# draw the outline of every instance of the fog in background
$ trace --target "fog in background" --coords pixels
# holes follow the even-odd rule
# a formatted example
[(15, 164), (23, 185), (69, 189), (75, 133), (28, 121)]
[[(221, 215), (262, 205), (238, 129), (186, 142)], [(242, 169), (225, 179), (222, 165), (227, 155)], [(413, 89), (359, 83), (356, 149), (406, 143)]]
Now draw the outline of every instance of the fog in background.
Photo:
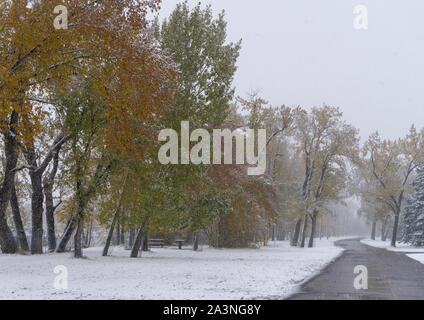
[[(225, 9), (229, 40), (235, 42), (241, 38), (243, 42), (235, 80), (236, 94), (244, 96), (249, 92), (256, 91), (273, 105), (283, 104), (308, 108), (325, 104), (340, 107), (346, 120), (359, 129), (362, 142), (376, 129), (384, 138), (395, 139), (405, 135), (412, 124), (422, 129), (424, 117), (424, 1), (420, 0), (362, 0), (358, 1), (344, 0), (266, 0), (262, 1), (246, 0), (209, 0), (201, 2), (203, 7), (210, 3), (216, 14)], [(363, 234), (369, 230), (364, 221), (359, 221), (356, 212), (359, 206), (357, 198), (348, 199), (348, 208), (338, 208), (336, 215), (346, 223), (348, 233)], [(354, 7), (364, 5), (368, 8), (369, 30), (356, 30), (353, 25)], [(164, 0), (160, 14), (161, 19), (167, 17), (181, 0)], [(200, 1), (189, 0), (190, 8)]]
[[(359, 128), (363, 142), (376, 129), (384, 138), (396, 138), (405, 135), (413, 122), (420, 128), (423, 124), (424, 114), (424, 0), (401, 0), (265, 0), (261, 1), (247, 0), (201, 0), (202, 5), (211, 4), (216, 13), (225, 8), (230, 42), (243, 39), (241, 54), (238, 63), (239, 69), (234, 80), (238, 95), (243, 95), (252, 90), (260, 89), (260, 94), (272, 104), (300, 105), (304, 107), (320, 106), (324, 103), (341, 107), (347, 121)], [(354, 15), (353, 10), (356, 5), (367, 5), (369, 13), (369, 30), (356, 30), (353, 26)], [(180, 1), (174, 0), (163, 0), (160, 18), (167, 17)], [(192, 7), (200, 1), (187, 1)]]

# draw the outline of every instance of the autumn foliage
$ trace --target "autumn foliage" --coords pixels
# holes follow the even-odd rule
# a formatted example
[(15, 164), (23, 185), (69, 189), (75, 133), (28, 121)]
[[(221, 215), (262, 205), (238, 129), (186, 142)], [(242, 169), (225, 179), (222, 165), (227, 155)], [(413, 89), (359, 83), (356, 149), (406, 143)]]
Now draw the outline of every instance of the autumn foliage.
[[(109, 145), (119, 149), (128, 155), (138, 155), (147, 146), (145, 142), (153, 136), (150, 123), (163, 114), (166, 108), (172, 105), (173, 92), (178, 72), (169, 55), (162, 51), (148, 26), (147, 13), (158, 9), (160, 2), (155, 0), (141, 1), (93, 1), (71, 0), (62, 2), (68, 10), (68, 20), (69, 26), (67, 30), (56, 30), (53, 23), (55, 3), (51, 1), (2, 1), (0, 13), (1, 17), (0, 22), (0, 99), (1, 103), (0, 118), (4, 119), (13, 111), (17, 112), (25, 122), (21, 121), (19, 125), (21, 135), (29, 134), (28, 127), (30, 121), (32, 134), (39, 131), (40, 120), (46, 115), (42, 108), (30, 102), (34, 96), (63, 93), (75, 86), (80, 79), (89, 79), (106, 102), (105, 113), (110, 121), (105, 140)], [(141, 137), (146, 141), (140, 141)]]

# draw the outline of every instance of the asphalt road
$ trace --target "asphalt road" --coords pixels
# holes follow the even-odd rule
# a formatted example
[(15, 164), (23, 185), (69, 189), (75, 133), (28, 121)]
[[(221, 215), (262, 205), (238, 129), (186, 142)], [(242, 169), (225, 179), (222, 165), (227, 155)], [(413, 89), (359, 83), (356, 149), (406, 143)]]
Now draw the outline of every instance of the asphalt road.
[[(424, 300), (424, 265), (417, 261), (406, 256), (405, 253), (392, 252), (384, 249), (376, 248), (362, 244), (359, 239), (350, 239), (336, 242), (337, 245), (345, 249), (344, 253), (336, 260), (325, 268), (321, 273), (302, 285), (299, 292), (289, 297), (289, 300), (396, 300), (415, 299)], [(354, 288), (354, 279), (359, 275), (354, 273), (354, 268), (358, 265), (362, 265), (367, 267), (368, 271), (368, 290), (358, 290)]]

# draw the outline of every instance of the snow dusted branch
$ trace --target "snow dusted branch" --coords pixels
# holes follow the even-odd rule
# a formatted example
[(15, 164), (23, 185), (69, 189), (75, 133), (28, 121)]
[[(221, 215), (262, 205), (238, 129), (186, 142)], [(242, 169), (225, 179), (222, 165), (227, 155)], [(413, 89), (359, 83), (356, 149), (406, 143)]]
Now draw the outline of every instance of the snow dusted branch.
[(23, 165), (19, 167), (13, 169), (12, 172), (16, 172), (21, 171), (24, 169), (34, 170), (36, 169), (32, 166), (27, 165)]
[(54, 153), (58, 151), (64, 143), (65, 143), (72, 137), (69, 135), (65, 135), (61, 134), (56, 139), (53, 146), (52, 146), (44, 159), (42, 163), (35, 171), (39, 171), (44, 172), (54, 155)]

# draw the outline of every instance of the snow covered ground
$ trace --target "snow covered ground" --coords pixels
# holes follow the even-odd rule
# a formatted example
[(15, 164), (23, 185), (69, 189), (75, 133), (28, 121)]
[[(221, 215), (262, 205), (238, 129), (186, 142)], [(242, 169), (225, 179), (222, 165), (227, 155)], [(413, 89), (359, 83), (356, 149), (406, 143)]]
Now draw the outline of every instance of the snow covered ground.
[[(101, 257), (102, 248), (91, 248), (83, 251), (87, 259), (77, 260), (71, 257), (70, 253), (33, 256), (13, 255), (0, 255), (0, 299), (247, 299), (264, 298), (279, 299), (289, 295), (304, 279), (309, 278), (342, 253), (343, 249), (334, 246), (335, 238), (327, 240), (318, 240), (315, 248), (305, 249), (289, 247), (288, 242), (271, 242), (269, 246), (258, 249), (216, 249), (205, 247), (198, 253), (187, 248), (180, 250), (173, 248), (153, 248), (152, 252), (144, 253), (142, 258), (134, 259), (128, 258), (130, 252), (116, 246), (109, 257)], [(55, 277), (61, 276), (53, 272), (57, 265), (66, 266), (68, 274), (68, 289), (54, 289)]]
[(390, 251), (399, 252), (420, 253), (424, 253), (424, 248), (422, 247), (414, 247), (410, 245), (403, 243), (401, 243), (397, 242), (395, 248), (391, 247), (389, 239), (388, 241), (375, 240), (367, 239), (363, 239), (360, 241), (364, 244), (375, 247), (379, 248), (383, 248)]
[(422, 247), (414, 247), (404, 243), (396, 243), (396, 248), (391, 247), (390, 245), (390, 241), (385, 241), (366, 239), (362, 239), (361, 242), (367, 245), (379, 248), (383, 248), (390, 251), (408, 253), (407, 256), (420, 262), (424, 264), (424, 248)]
[(412, 254), (407, 254), (407, 256), (418, 261), (423, 264), (424, 264), (424, 253), (418, 253), (420, 254), (414, 253)]

